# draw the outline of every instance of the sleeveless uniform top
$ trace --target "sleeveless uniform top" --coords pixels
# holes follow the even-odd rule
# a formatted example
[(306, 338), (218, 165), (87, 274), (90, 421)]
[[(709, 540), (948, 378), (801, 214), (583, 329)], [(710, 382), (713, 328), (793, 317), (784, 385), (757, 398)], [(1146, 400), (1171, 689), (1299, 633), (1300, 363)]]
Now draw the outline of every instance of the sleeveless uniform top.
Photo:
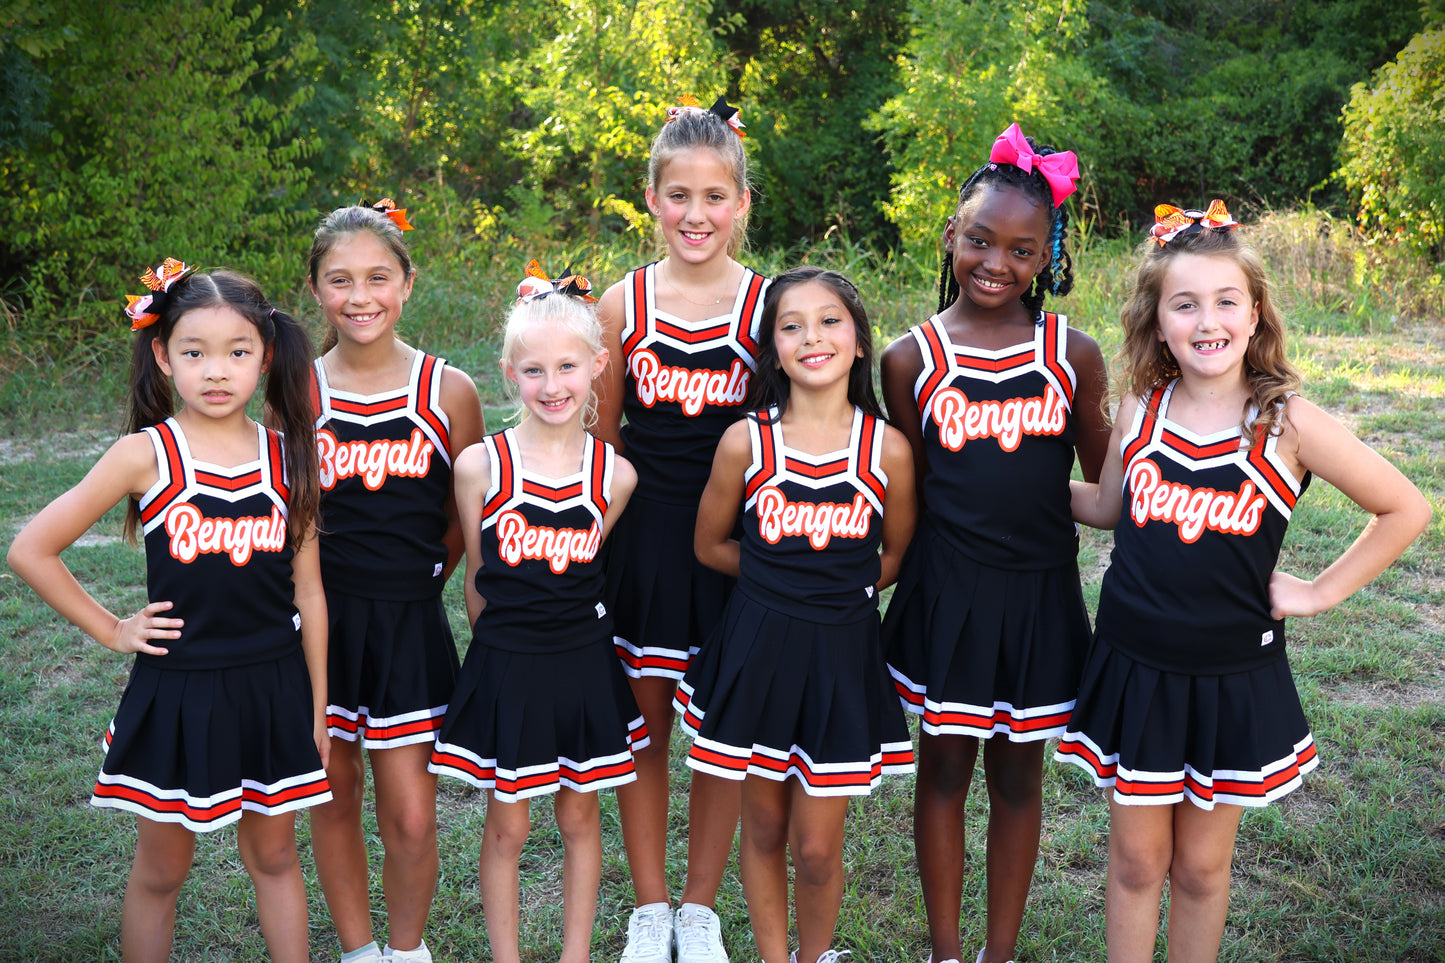
[(1201, 437), (1167, 419), (1174, 381), (1142, 400), (1121, 445), (1125, 471), (1123, 512), (1117, 526), (1111, 563), (1102, 583), (1096, 625), (1099, 636), (1135, 660), (1162, 670), (1206, 674), (1249, 670), (1284, 656), (1284, 620), (1271, 618), (1268, 586), (1294, 505), (1311, 477), (1297, 481), (1277, 452), (1277, 437), (1265, 436), (1250, 448), (1238, 427)]
[(877, 610), (876, 584), (881, 572), (882, 516), (887, 477), (881, 466), (884, 422), (855, 408), (849, 448), (821, 455), (806, 454), (786, 446), (776, 408), (747, 415), (754, 460), (746, 472), (738, 590), (767, 607), (816, 622), (843, 624), (857, 621)]
[(555, 480), (524, 469), (512, 429), (483, 438), (491, 461), (491, 484), (484, 497), (481, 526), (480, 566), (474, 584), (486, 604), (474, 627), (474, 642), (512, 651), (561, 651), (612, 639), (612, 622), (604, 603), (604, 568), (599, 556), (604, 518), (611, 499), (614, 458), (613, 447), (589, 435), (579, 473)]
[(288, 494), (280, 435), (257, 424), (258, 456), (255, 461), (229, 468), (194, 461), (179, 424), (173, 418), (144, 430), (155, 448), (160, 478), (138, 501), (146, 553), (148, 599), (175, 603), (168, 615), (185, 620), (180, 638), (162, 643), (170, 652), (162, 657), (137, 652), (136, 659), (166, 670), (220, 669), (270, 661), (289, 654), (301, 644), (300, 617), (295, 605), (291, 550), (287, 533)]
[(626, 367), (623, 408), (627, 423), (621, 428), (627, 456), (639, 475), (636, 494), (653, 501), (696, 507), (709, 476), (717, 444), (727, 427), (740, 418), (755, 364), (758, 328), (767, 280), (746, 267), (730, 313), (701, 323), (686, 322), (655, 308), (655, 263), (629, 272), (624, 281), (625, 307), (622, 352)]
[(1003, 569), (1038, 570), (1065, 564), (1077, 555), (1077, 529), (1071, 518), (1069, 480), (1074, 459), (1075, 431), (1072, 406), (1077, 376), (1066, 358), (1067, 318), (1046, 311), (1032, 341), (995, 351), (953, 344), (937, 315), (911, 330), (923, 357), (923, 368), (914, 385), (928, 465), (922, 488), (930, 521), (953, 546), (981, 564)]
[(323, 359), (315, 360), (313, 386), (321, 487), (320, 558), (325, 585), (343, 593), (394, 601), (426, 599), (438, 595), (444, 587), (446, 507), (450, 492), (449, 421), (439, 402), (444, 360), (416, 351), (406, 387), (367, 396), (334, 389), (327, 383)]

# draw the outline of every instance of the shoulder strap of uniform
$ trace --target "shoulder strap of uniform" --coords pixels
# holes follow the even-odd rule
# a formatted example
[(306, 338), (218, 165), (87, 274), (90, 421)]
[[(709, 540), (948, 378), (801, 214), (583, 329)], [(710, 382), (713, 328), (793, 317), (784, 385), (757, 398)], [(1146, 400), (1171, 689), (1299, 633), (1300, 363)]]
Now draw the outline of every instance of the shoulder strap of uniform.
[(653, 297), (650, 284), (656, 261), (629, 272), (624, 279), (624, 324), (622, 334), (622, 360), (623, 364), (635, 349), (651, 332)]
[(583, 472), (587, 490), (584, 495), (594, 509), (600, 524), (611, 502), (611, 485), (613, 473), (615, 452), (613, 446), (589, 434), (589, 443), (583, 467)]
[(492, 518), (515, 497), (519, 479), (519, 472), (516, 464), (511, 428), (499, 433), (483, 437), (483, 443), (487, 449), (490, 461), (490, 484), (484, 497), (482, 513), (482, 523), (485, 528)]
[(433, 436), (437, 453), (447, 465), (451, 464), (449, 432), (449, 420), (440, 402), (441, 383), (446, 362), (441, 358), (418, 351), (411, 382), (411, 399), (417, 419), (423, 422)]
[(927, 422), (934, 394), (949, 376), (952, 362), (950, 347), (941, 331), (941, 323), (934, 317), (912, 328), (910, 332), (918, 344), (922, 358), (922, 368), (915, 382), (914, 393), (923, 422)]
[(886, 422), (858, 409), (855, 417), (861, 420), (855, 452), (856, 461), (854, 471), (866, 497), (877, 512), (882, 513), (888, 478), (882, 467), (882, 451)]
[(321, 427), (331, 418), (329, 390), (324, 390), (325, 378), (323, 358), (318, 357), (314, 361), (310, 374), (309, 386), (310, 390), (309, 394), (316, 429)]
[(259, 426), (263, 434), (262, 463), (264, 475), (263, 480), (280, 498), (284, 513), (289, 504), (289, 486), (284, 453), (284, 439), (281, 433), (264, 426)]
[(745, 268), (749, 275), (735, 322), (735, 338), (752, 360), (756, 358), (759, 348), (757, 341), (764, 294), (769, 282), (762, 275)]
[(1139, 399), (1133, 422), (1121, 441), (1121, 454), (1126, 471), (1133, 458), (1145, 447), (1153, 441), (1159, 424), (1161, 408), (1167, 388), (1161, 385), (1152, 390), (1147, 397)]
[(143, 532), (148, 532), (159, 519), (172, 502), (189, 488), (189, 465), (173, 419), (168, 419), (162, 423), (143, 429), (151, 440), (157, 456), (158, 482), (138, 501)]
[(1076, 374), (1067, 360), (1067, 317), (1051, 312), (1042, 312), (1042, 320), (1038, 347), (1037, 360), (1045, 376), (1054, 386), (1071, 410), (1076, 386)]
[(783, 453), (778, 450), (775, 432), (778, 420), (778, 409), (774, 407), (765, 411), (749, 412), (747, 420), (752, 453), (752, 461), (745, 475), (744, 505), (751, 507), (758, 491), (778, 474)]

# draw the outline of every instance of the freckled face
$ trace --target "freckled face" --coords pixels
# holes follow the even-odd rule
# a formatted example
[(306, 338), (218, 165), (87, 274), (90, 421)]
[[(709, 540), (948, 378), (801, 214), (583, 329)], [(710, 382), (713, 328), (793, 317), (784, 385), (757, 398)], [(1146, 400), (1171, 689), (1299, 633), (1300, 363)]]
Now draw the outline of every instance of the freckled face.
[(710, 148), (681, 151), (665, 164), (660, 172), (657, 186), (647, 188), (646, 198), (649, 208), (658, 218), (670, 255), (692, 263), (702, 263), (717, 255), (725, 256), (736, 222), (748, 210), (751, 195), (746, 190), (739, 192), (732, 169)]
[(979, 190), (948, 222), (944, 236), (945, 249), (951, 253), (952, 265), (962, 296), (983, 310), (1005, 306), (1026, 294), (1035, 277), (1048, 264), (1049, 209), (1014, 187), (993, 185)]
[(1157, 337), (1167, 345), (1184, 374), (1202, 377), (1215, 377), (1243, 372), (1246, 351), (1259, 321), (1259, 305), (1250, 297), (1247, 277), (1236, 261), (1226, 256), (1182, 254), (1172, 259), (1166, 271), (1160, 294)]
[(391, 337), (403, 305), (411, 293), (413, 278), (405, 273), (389, 247), (371, 231), (356, 231), (342, 237), (322, 260), (312, 289), (329, 323), (335, 328), (340, 339), (366, 344)]

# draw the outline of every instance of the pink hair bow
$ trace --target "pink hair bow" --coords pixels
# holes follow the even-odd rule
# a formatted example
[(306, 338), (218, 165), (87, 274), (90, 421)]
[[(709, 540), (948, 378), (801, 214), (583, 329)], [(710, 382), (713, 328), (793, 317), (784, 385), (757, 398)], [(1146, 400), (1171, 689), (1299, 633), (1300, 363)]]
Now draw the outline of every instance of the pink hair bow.
[(1041, 155), (1033, 151), (1018, 124), (1014, 123), (995, 139), (990, 156), (990, 163), (1003, 163), (1017, 167), (1026, 174), (1038, 170), (1050, 187), (1054, 207), (1059, 207), (1075, 190), (1075, 183), (1080, 177), (1076, 154), (1068, 150), (1047, 155)]
[(173, 258), (166, 258), (158, 268), (146, 270), (140, 279), (150, 293), (141, 296), (127, 295), (125, 313), (132, 321), (131, 330), (138, 330), (149, 326), (158, 321), (169, 292), (175, 284), (195, 271), (194, 267)]

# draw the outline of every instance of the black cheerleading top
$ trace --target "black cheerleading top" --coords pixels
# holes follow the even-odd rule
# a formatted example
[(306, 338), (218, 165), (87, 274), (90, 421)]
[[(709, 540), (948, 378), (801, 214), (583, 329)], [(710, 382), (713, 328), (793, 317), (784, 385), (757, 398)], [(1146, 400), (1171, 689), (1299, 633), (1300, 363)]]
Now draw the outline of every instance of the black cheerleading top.
[(994, 351), (953, 344), (938, 316), (910, 330), (921, 351), (924, 366), (914, 385), (928, 466), (922, 485), (928, 520), (955, 547), (979, 563), (1002, 569), (1035, 570), (1055, 567), (1076, 558), (1078, 534), (1071, 517), (1069, 479), (1075, 455), (1075, 429), (1072, 408), (1077, 376), (1066, 358), (1067, 318), (1045, 311), (1031, 341)]
[(1200, 674), (1244, 671), (1284, 656), (1284, 620), (1271, 618), (1268, 586), (1295, 502), (1309, 484), (1309, 473), (1298, 482), (1277, 452), (1278, 437), (1266, 435), (1250, 448), (1238, 427), (1204, 436), (1194, 434), (1166, 417), (1174, 382), (1142, 400), (1121, 445), (1124, 467), (1123, 512), (1116, 528), (1111, 562), (1102, 583), (1095, 629), (1101, 638), (1139, 662), (1164, 670)]
[(287, 488), (281, 436), (258, 424), (258, 459), (232, 468), (194, 461), (178, 422), (173, 418), (144, 430), (155, 448), (160, 478), (138, 501), (146, 554), (148, 599), (174, 603), (167, 615), (184, 620), (179, 639), (163, 641), (166, 656), (137, 653), (136, 659), (166, 670), (220, 669), (272, 660), (291, 653), (301, 642), (300, 616), (296, 608), (288, 530)]
[(628, 273), (624, 280), (625, 322), (621, 340), (625, 372), (623, 410), (627, 420), (621, 432), (626, 452), (638, 475), (636, 494), (654, 501), (696, 507), (709, 476), (716, 447), (725, 429), (742, 416), (758, 348), (756, 340), (767, 279), (745, 267), (730, 313), (697, 324), (657, 311), (655, 295), (656, 262)]
[(525, 471), (512, 428), (484, 438), (491, 464), (491, 483), (483, 499), (480, 559), (474, 587), (487, 602), (474, 627), (473, 642), (513, 651), (563, 651), (602, 641), (611, 647), (612, 621), (604, 603), (604, 569), (599, 553), (605, 516), (610, 500), (615, 457), (612, 446), (589, 435), (580, 471), (556, 480)]
[(320, 478), (320, 560), (326, 587), (349, 594), (396, 601), (426, 599), (441, 594), (448, 552), (444, 541), (451, 481), (448, 417), (439, 402), (444, 360), (416, 350), (407, 386), (368, 396), (333, 389), (327, 382), (323, 359), (315, 360), (313, 385)]
[(887, 478), (881, 466), (885, 422), (855, 408), (848, 448), (816, 456), (787, 447), (776, 408), (747, 415), (753, 459), (746, 473), (738, 590), (763, 605), (791, 615), (817, 622), (844, 624), (858, 620), (877, 610), (876, 584), (881, 574), (882, 517)]

